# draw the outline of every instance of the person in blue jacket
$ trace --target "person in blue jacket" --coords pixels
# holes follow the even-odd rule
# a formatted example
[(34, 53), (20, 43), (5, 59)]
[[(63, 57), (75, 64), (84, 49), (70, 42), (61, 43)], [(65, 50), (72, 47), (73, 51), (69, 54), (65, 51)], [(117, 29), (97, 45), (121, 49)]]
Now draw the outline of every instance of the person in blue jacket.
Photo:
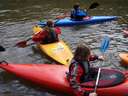
[(87, 10), (80, 9), (80, 7), (79, 3), (76, 3), (73, 7), (73, 9), (71, 11), (71, 17), (70, 15), (71, 19), (78, 20), (84, 20), (82, 19), (88, 15), (86, 11)]

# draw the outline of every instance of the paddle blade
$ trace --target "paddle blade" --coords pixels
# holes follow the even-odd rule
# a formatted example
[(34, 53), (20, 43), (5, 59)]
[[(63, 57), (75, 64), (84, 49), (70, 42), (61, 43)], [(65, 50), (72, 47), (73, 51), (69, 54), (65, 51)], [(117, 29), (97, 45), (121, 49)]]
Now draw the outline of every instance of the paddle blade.
[(110, 38), (107, 36), (105, 36), (102, 41), (101, 44), (100, 51), (103, 53), (108, 49), (110, 41)]
[(27, 41), (21, 41), (17, 43), (16, 46), (19, 47), (23, 48), (27, 46)]
[(0, 45), (0, 52), (5, 51), (5, 48), (4, 47)]
[(89, 9), (93, 9), (97, 7), (98, 5), (99, 7), (99, 3), (95, 2), (93, 3), (92, 3), (90, 7), (89, 8)]

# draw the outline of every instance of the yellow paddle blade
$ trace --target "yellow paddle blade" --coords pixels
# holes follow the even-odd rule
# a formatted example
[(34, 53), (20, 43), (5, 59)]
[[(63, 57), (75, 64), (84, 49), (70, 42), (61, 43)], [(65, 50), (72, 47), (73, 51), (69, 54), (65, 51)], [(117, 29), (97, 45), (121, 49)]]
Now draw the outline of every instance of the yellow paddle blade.
[(33, 28), (33, 32), (36, 33), (37, 33), (43, 30), (40, 26), (34, 26)]

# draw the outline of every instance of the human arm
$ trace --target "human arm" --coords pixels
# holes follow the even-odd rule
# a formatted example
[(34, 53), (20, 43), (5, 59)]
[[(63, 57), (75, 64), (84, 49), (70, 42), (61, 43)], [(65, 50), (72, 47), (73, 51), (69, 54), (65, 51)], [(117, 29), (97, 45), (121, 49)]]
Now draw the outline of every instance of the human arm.
[(91, 55), (90, 54), (89, 61), (100, 60), (104, 60), (104, 57), (103, 56)]
[(85, 17), (88, 16), (88, 13), (86, 9), (80, 9), (82, 13), (83, 13)]

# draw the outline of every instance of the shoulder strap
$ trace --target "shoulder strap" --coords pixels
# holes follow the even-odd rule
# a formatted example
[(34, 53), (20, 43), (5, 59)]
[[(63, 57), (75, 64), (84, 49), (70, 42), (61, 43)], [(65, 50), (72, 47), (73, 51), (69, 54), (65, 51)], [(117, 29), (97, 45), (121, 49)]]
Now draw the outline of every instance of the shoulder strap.
[(71, 62), (70, 67), (69, 65), (69, 70), (71, 70), (72, 65), (78, 63), (73, 59)]

